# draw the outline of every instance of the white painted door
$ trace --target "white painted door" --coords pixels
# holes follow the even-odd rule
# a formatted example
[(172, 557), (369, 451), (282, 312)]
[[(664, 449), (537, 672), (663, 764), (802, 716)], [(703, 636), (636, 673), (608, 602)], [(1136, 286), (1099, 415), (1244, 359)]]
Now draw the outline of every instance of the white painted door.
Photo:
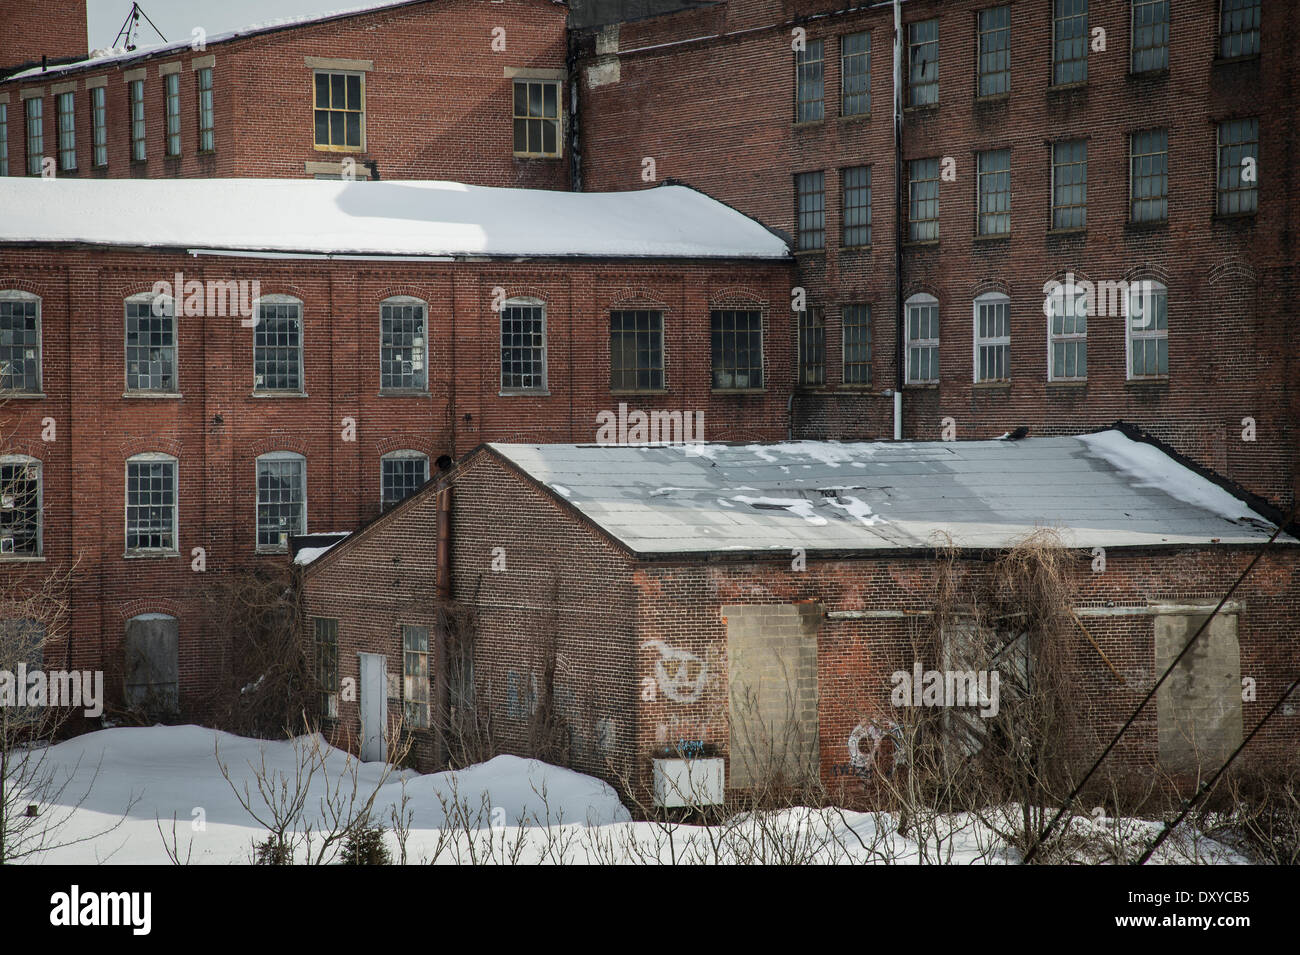
[(387, 674), (386, 657), (380, 654), (360, 653), (361, 760), (366, 761), (379, 761), (386, 759), (387, 707)]

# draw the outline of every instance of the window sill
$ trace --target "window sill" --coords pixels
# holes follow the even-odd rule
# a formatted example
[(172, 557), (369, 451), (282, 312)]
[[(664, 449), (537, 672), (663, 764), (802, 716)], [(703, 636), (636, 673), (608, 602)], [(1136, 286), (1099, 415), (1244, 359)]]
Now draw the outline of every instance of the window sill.
[(865, 122), (871, 120), (871, 112), (866, 113), (841, 115), (837, 118), (837, 122), (842, 123)]
[(12, 555), (7, 554), (5, 555), (0, 555), (0, 563), (41, 563), (46, 561), (45, 556), (34, 556)]
[(282, 556), (288, 554), (288, 548), (277, 548), (273, 549), (269, 548), (257, 548), (254, 553), (258, 556), (274, 556), (278, 555)]
[(564, 159), (563, 154), (536, 154), (522, 153), (514, 152), (511, 156), (517, 160), (533, 160), (558, 161)]
[(805, 130), (818, 128), (824, 125), (824, 118), (815, 120), (796, 121), (792, 123), (792, 128), (796, 130)]
[(1050, 95), (1056, 93), (1067, 93), (1075, 91), (1088, 89), (1088, 80), (1069, 83), (1048, 85), (1047, 92)]
[(1003, 392), (1009, 393), (1011, 389), (1011, 383), (1008, 379), (998, 381), (977, 381), (972, 383), (972, 388), (978, 391)]
[(1257, 61), (1261, 58), (1259, 52), (1230, 58), (1225, 58), (1217, 56), (1212, 60), (1212, 66), (1215, 67), (1245, 63), (1253, 61)]
[(796, 258), (823, 256), (827, 253), (825, 247), (796, 250), (794, 254)]
[(217, 151), (214, 148), (209, 150), (196, 150), (196, 156), (201, 157), (208, 157), (215, 156)]
[(611, 396), (662, 396), (668, 394), (668, 388), (652, 389), (615, 389), (611, 388), (609, 392)]
[(937, 113), (939, 109), (939, 103), (935, 103), (905, 106), (904, 111), (905, 114), (916, 114)]
[(180, 556), (179, 551), (167, 550), (143, 550), (131, 551), (129, 550), (123, 553), (123, 559), (160, 559), (175, 558)]
[(866, 395), (875, 394), (874, 389), (874, 384), (870, 382), (841, 382), (831, 393), (850, 393), (856, 395)]
[(122, 394), (123, 399), (180, 399), (184, 396), (180, 393), (172, 392), (133, 391), (129, 390)]
[(175, 163), (180, 161), (182, 159), (182, 155), (178, 153), (179, 154), (165, 154), (164, 158), (166, 161)]
[(332, 146), (315, 144), (312, 149), (318, 152), (337, 153), (362, 154), (366, 152), (365, 146), (358, 147)]
[(937, 247), (941, 244), (939, 239), (933, 239), (929, 240), (921, 240), (904, 242), (902, 246), (906, 249)]
[(431, 393), (426, 389), (381, 389), (378, 393), (378, 397), (393, 397), (397, 398), (404, 397), (429, 397)]
[(134, 158), (129, 161), (129, 165), (136, 167), (143, 167), (147, 166), (148, 160), (147, 158), (143, 159), (136, 159)]
[(939, 382), (920, 382), (912, 383), (910, 382), (903, 385), (905, 391), (912, 390), (916, 391), (933, 390), (938, 390), (939, 386)]
[(871, 243), (860, 245), (843, 245), (839, 247), (839, 251), (843, 253), (850, 252), (868, 252), (872, 251), (873, 247)]
[(0, 391), (0, 400), (8, 400), (12, 399), (19, 400), (43, 400), (48, 396), (42, 392), (14, 392)]
[(1257, 216), (1257, 212), (1222, 213), (1214, 212), (1211, 216), (1212, 222), (1219, 222), (1236, 224), (1240, 224), (1253, 221)]
[(1167, 79), (1170, 75), (1170, 71), (1168, 67), (1139, 71), (1128, 70), (1127, 77), (1130, 81), (1158, 81)]
[(1087, 379), (1078, 379), (1072, 380), (1064, 379), (1062, 380), (1050, 380), (1046, 383), (1049, 391), (1056, 389), (1067, 390), (1086, 389), (1088, 383)]
[(711, 388), (710, 393), (717, 396), (738, 395), (736, 396), (763, 394), (767, 394), (767, 388)]
[(991, 94), (983, 96), (976, 95), (975, 100), (976, 105), (1002, 105), (1008, 103), (1010, 99), (1010, 92)]
[(1011, 237), (1011, 233), (1000, 233), (998, 234), (985, 234), (981, 235), (977, 234), (972, 237), (973, 242), (993, 245), (1002, 244), (1009, 244)]
[(1071, 237), (1081, 237), (1086, 235), (1087, 231), (1086, 227), (1074, 228), (1049, 229), (1046, 234), (1048, 236)]
[(507, 390), (503, 389), (498, 392), (498, 397), (550, 397), (551, 393), (546, 389), (519, 389)]
[(255, 390), (249, 393), (250, 398), (266, 399), (287, 398), (291, 399), (296, 398), (307, 398), (310, 396), (304, 391), (281, 391)]
[(1166, 390), (1170, 381), (1167, 375), (1158, 377), (1131, 378), (1126, 380), (1124, 385), (1126, 389), (1147, 390)]

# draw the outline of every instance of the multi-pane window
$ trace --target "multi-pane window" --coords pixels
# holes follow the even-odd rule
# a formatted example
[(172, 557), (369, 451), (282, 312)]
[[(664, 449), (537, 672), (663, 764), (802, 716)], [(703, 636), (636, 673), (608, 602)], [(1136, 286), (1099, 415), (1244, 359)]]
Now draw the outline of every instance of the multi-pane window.
[(42, 555), (42, 530), (41, 465), (36, 459), (20, 455), (0, 456), (0, 557), (37, 557)]
[(938, 104), (938, 57), (939, 53), (938, 38), (939, 22), (937, 18), (908, 24), (908, 96), (907, 105), (911, 107)]
[(3, 290), (0, 294), (0, 392), (41, 393), (41, 348), (40, 299), (29, 293)]
[(1131, 218), (1133, 222), (1158, 222), (1167, 220), (1168, 192), (1168, 150), (1166, 130), (1151, 130), (1132, 134), (1130, 138), (1130, 184)]
[(924, 293), (910, 297), (905, 304), (906, 382), (910, 384), (936, 382), (939, 378), (939, 309), (937, 299)]
[(429, 724), (430, 681), (429, 674), (429, 628), (403, 625), (402, 629), (403, 641), (403, 702), (404, 722), (407, 729), (427, 728)]
[(173, 299), (143, 295), (132, 297), (125, 302), (126, 390), (171, 393), (176, 392), (176, 332)]
[(610, 312), (610, 363), (611, 371), (610, 388), (615, 391), (632, 390), (663, 390), (665, 386), (663, 311), (647, 309), (621, 309)]
[(384, 510), (403, 501), (427, 482), (429, 477), (429, 466), (428, 457), (422, 453), (410, 451), (400, 451), (385, 455), (381, 460), (381, 503)]
[(869, 31), (845, 35), (841, 40), (841, 74), (842, 98), (841, 115), (846, 116), (869, 114), (871, 107), (870, 69), (871, 37)]
[(43, 101), (39, 96), (25, 100), (27, 158), (27, 174), (34, 176), (41, 175), (44, 149), (43, 124)]
[(1220, 56), (1225, 59), (1256, 55), (1260, 50), (1261, 0), (1221, 0), (1220, 17)]
[(983, 236), (1010, 234), (1010, 150), (1003, 149), (980, 152), (977, 156), (978, 210), (978, 234)]
[(1005, 381), (1009, 379), (1010, 328), (1009, 321), (1009, 298), (1001, 293), (987, 293), (977, 298), (974, 303), (974, 381), (979, 382)]
[(306, 473), (306, 460), (300, 455), (288, 452), (275, 452), (259, 457), (256, 462), (257, 494), (256, 517), (256, 542), (258, 551), (283, 552), (287, 550), (289, 536), (304, 534), (307, 526)]
[(819, 250), (825, 247), (825, 191), (824, 172), (817, 171), (798, 174), (795, 178), (796, 184), (797, 226), (797, 249), (801, 251)]
[(1217, 207), (1219, 214), (1255, 213), (1257, 209), (1257, 165), (1259, 130), (1258, 118), (1228, 120), (1218, 125)]
[(1168, 69), (1169, 15), (1169, 0), (1131, 0), (1132, 7), (1131, 30), (1131, 72), (1136, 73)]
[(1010, 91), (1010, 6), (999, 6), (980, 10), (978, 17), (978, 86), (977, 95), (981, 97), (1002, 95)]
[(319, 714), (322, 719), (331, 720), (338, 718), (338, 695), (339, 681), (338, 658), (338, 619), (313, 617), (316, 658), (316, 674), (320, 692), (319, 707)]
[(1052, 144), (1052, 228), (1060, 230), (1086, 228), (1087, 189), (1087, 140), (1073, 140)]
[(545, 305), (539, 301), (529, 299), (507, 301), (500, 311), (501, 333), (501, 389), (514, 391), (522, 390), (543, 391), (547, 388)]
[(842, 174), (841, 200), (842, 204), (842, 244), (847, 247), (871, 245), (871, 166), (859, 166), (843, 169)]
[(133, 161), (146, 161), (146, 126), (144, 96), (144, 80), (135, 80), (128, 83), (129, 114), (131, 143), (131, 156)]
[(381, 390), (425, 390), (427, 383), (427, 306), (422, 300), (404, 297), (394, 297), (381, 302)]
[(163, 77), (164, 84), (165, 140), (165, 156), (176, 157), (181, 153), (180, 80), (179, 74), (173, 73)]
[(1167, 289), (1161, 284), (1147, 279), (1130, 284), (1126, 301), (1129, 378), (1149, 378), (1166, 377), (1168, 373), (1167, 308)]
[(819, 307), (809, 307), (799, 312), (798, 325), (799, 365), (799, 384), (806, 386), (819, 386), (825, 384), (825, 330), (823, 309)]
[(92, 145), (92, 166), (99, 169), (108, 165), (107, 131), (106, 88), (102, 86), (90, 89)]
[(286, 296), (275, 296), (261, 299), (257, 304), (257, 323), (254, 330), (254, 386), (257, 391), (302, 392), (302, 328), (301, 303)]
[(865, 304), (845, 305), (842, 310), (842, 338), (843, 382), (847, 385), (870, 385), (872, 381), (872, 344), (869, 306)]
[(7, 104), (0, 103), (0, 176), (9, 176), (8, 126), (8, 108)]
[(915, 242), (937, 240), (939, 236), (939, 158), (911, 160), (909, 164), (909, 199), (908, 212), (909, 240)]
[(755, 309), (712, 309), (711, 314), (712, 388), (720, 390), (753, 389), (763, 388), (762, 312)]
[(195, 71), (198, 107), (198, 135), (200, 152), (210, 152), (215, 150), (215, 131), (213, 89), (213, 69), (209, 67)]
[(1053, 69), (1052, 80), (1054, 85), (1065, 85), (1085, 82), (1087, 78), (1088, 32), (1088, 0), (1053, 0)]
[(553, 157), (561, 155), (561, 131), (560, 82), (554, 81), (515, 79), (513, 87), (513, 129), (514, 151), (515, 155)]
[(75, 93), (66, 91), (56, 97), (56, 111), (58, 136), (59, 168), (61, 172), (73, 171), (77, 168), (75, 125)]
[(1063, 380), (1085, 380), (1087, 376), (1087, 297), (1084, 291), (1074, 286), (1060, 286), (1047, 298), (1049, 346), (1049, 379), (1054, 381)]
[(314, 74), (315, 93), (314, 98), (314, 140), (316, 148), (339, 151), (356, 151), (364, 148), (364, 76), (358, 73), (318, 72)]
[(807, 40), (803, 49), (795, 51), (796, 82), (796, 122), (808, 122), (821, 120), (824, 116), (824, 61), (822, 40)]
[(126, 550), (131, 551), (154, 551), (177, 552), (177, 463), (175, 458), (160, 454), (143, 454), (128, 459), (126, 470)]

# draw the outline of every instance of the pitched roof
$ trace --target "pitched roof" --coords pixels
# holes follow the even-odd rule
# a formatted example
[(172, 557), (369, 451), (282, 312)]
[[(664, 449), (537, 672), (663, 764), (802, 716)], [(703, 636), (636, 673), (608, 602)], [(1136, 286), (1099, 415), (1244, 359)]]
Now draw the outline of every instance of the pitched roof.
[(68, 243), (264, 254), (427, 256), (788, 259), (788, 246), (762, 224), (687, 186), (667, 185), (629, 192), (586, 193), (474, 186), (444, 181), (343, 181), (280, 179), (88, 180), (9, 177), (0, 179), (0, 244)]
[(1039, 527), (1057, 528), (1068, 547), (1261, 543), (1275, 527), (1228, 492), (1149, 445), (1109, 430), (1086, 436), (952, 442), (844, 443), (803, 441), (771, 444), (618, 446), (492, 444), (487, 447), (566, 502), (634, 553), (651, 555), (770, 551), (869, 552), (933, 548), (944, 532), (962, 548), (1004, 548)]

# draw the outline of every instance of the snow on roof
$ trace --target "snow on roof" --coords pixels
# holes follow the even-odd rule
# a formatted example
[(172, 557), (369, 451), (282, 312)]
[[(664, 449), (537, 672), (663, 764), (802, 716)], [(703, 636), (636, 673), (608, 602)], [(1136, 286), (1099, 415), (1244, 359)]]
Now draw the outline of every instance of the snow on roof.
[(291, 253), (356, 255), (558, 257), (586, 256), (786, 259), (787, 244), (756, 221), (689, 187), (669, 185), (628, 192), (587, 193), (475, 186), (445, 181), (348, 181), (276, 179), (90, 180), (7, 177), (0, 179), (0, 243), (62, 242), (278, 254)]
[(551, 489), (630, 550), (645, 555), (783, 550), (830, 551), (905, 550), (934, 547), (944, 532), (963, 548), (1003, 548), (1040, 527), (1056, 527), (1068, 547), (1263, 542), (1275, 527), (1234, 497), (1156, 449), (1113, 430), (1089, 436), (955, 442), (846, 443), (805, 441), (758, 445), (670, 445), (632, 446), (491, 444), (490, 448)]

